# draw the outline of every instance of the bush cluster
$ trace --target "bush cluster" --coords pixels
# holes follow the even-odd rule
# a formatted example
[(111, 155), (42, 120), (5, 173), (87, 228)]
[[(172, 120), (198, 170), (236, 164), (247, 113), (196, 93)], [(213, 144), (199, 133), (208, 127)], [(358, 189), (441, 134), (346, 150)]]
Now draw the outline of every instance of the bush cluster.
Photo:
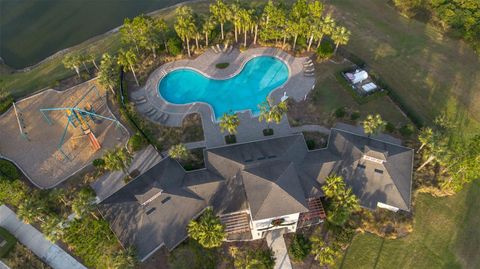
[(295, 234), (288, 249), (291, 258), (295, 261), (300, 261), (304, 260), (306, 256), (310, 253), (311, 249), (311, 245), (310, 241), (301, 234)]

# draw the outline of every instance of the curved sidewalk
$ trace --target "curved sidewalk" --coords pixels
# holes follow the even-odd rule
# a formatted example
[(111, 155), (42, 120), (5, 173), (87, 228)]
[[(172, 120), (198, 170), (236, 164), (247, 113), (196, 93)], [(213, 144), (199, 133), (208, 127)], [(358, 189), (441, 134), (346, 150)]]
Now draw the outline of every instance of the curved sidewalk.
[(0, 206), (0, 226), (3, 227), (16, 237), (18, 241), (28, 248), (43, 261), (54, 269), (88, 269), (67, 253), (57, 245), (52, 243), (46, 239), (44, 235), (32, 226), (28, 224), (26, 224), (19, 220), (14, 212), (4, 205)]

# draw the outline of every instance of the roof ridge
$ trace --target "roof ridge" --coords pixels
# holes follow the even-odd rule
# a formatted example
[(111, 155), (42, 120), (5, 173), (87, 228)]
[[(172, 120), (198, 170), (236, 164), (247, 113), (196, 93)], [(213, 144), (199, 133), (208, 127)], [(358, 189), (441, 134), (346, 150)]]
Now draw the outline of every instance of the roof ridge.
[[(390, 176), (390, 178), (401, 197), (403, 201), (404, 201), (406, 206), (409, 207), (405, 198), (403, 194), (399, 189), (395, 180)], [(391, 163), (387, 163), (388, 166), (396, 170), (397, 171), (401, 171), (395, 167), (397, 166), (391, 165), (389, 164)], [(384, 165), (387, 169), (386, 169), (389, 174), (389, 169)], [(402, 174), (401, 172), (400, 174)]]
[(371, 137), (370, 137), (363, 135), (357, 134), (353, 132), (346, 130), (335, 127), (334, 127), (330, 129), (351, 134), (357, 136), (373, 140), (388, 144), (399, 147), (411, 150), (413, 149), (402, 145), (395, 144), (391, 142), (386, 141)]
[[(262, 200), (262, 204), (261, 205), (258, 209), (255, 215), (256, 216), (260, 210), (264, 205), (265, 200), (269, 197), (272, 191), (273, 185), (272, 181), (271, 183), (270, 181), (268, 185), (269, 186), (269, 190), (267, 196)], [(246, 170), (241, 171), (249, 174), (258, 178), (262, 178), (261, 177), (257, 175)], [(242, 178), (242, 182), (243, 184), (243, 180)], [(248, 194), (247, 197), (248, 199)]]

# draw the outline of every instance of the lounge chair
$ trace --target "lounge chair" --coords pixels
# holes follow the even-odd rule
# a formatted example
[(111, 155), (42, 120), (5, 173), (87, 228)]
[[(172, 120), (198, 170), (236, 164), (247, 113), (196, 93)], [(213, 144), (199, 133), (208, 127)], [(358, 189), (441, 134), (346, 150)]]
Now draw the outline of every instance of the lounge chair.
[(313, 72), (316, 70), (314, 68), (310, 68), (308, 69), (304, 69), (304, 72), (310, 73), (308, 72)]
[(232, 49), (233, 51), (233, 46), (230, 46), (227, 52), (227, 54), (231, 53)]
[(214, 46), (211, 46), (211, 48), (214, 52), (214, 53), (218, 54), (218, 52)]
[(157, 111), (154, 107), (153, 109), (148, 111), (149, 112), (144, 113), (148, 116), (153, 116)]
[(146, 103), (148, 101), (146, 99), (142, 99), (144, 100), (135, 101), (135, 105), (138, 105)]
[(219, 44), (216, 45), (216, 46), (219, 52), (223, 51), (222, 50)]
[(314, 64), (312, 63), (305, 63), (303, 64), (305, 68), (306, 67), (314, 66)]
[(169, 114), (164, 114), (164, 117), (161, 119), (160, 120), (161, 123), (165, 123), (168, 119), (169, 118)]

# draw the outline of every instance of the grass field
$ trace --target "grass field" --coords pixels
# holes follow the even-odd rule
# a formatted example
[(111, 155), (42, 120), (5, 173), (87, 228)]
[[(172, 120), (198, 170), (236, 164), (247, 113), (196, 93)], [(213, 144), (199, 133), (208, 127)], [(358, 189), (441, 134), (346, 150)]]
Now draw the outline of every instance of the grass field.
[(0, 34), (2, 41), (0, 45), (0, 55), (7, 64), (17, 69), (32, 65), (60, 50), (77, 44), (94, 36), (108, 31), (122, 24), (124, 18), (170, 6), (186, 0), (146, 0), (138, 1), (134, 0), (110, 1), (78, 1), (66, 0), (30, 1), (0, 0)]
[(348, 250), (343, 262), (338, 268), (346, 269), (353, 268), (406, 268), (426, 269), (433, 268), (466, 268), (476, 269), (480, 268), (480, 207), (480, 181), (476, 181), (461, 192), (454, 196), (446, 198), (435, 198), (427, 194), (420, 194), (416, 199), (414, 209), (414, 232), (405, 238), (394, 240), (386, 240), (371, 234), (361, 234), (356, 236)]
[(469, 130), (478, 129), (480, 125), (480, 59), (467, 44), (442, 35), (432, 27), (420, 22), (404, 18), (384, 0), (333, 0), (326, 3), (333, 5), (338, 20), (346, 24), (352, 33), (347, 49), (362, 59), (406, 101), (422, 119), (429, 123), (441, 112), (447, 111), (451, 117), (463, 122)]

